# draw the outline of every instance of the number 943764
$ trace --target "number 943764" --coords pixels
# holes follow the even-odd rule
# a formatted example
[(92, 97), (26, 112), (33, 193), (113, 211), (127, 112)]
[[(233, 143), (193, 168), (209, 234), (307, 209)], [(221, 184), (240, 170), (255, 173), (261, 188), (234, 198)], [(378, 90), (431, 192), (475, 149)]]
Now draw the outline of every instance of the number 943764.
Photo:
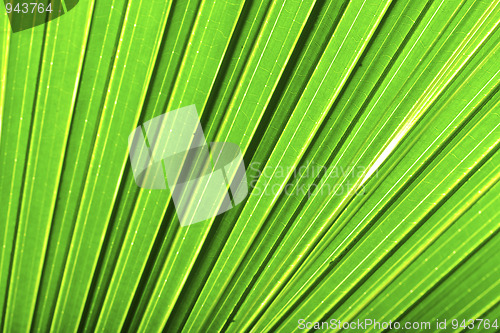
[(10, 3), (6, 3), (6, 9), (7, 13), (30, 13), (34, 14), (35, 13), (39, 13), (41, 14), (47, 12), (52, 12), (51, 3), (49, 3), (46, 7), (43, 3), (39, 3), (33, 2), (31, 3), (21, 3), (23, 4), (18, 3), (14, 5)]

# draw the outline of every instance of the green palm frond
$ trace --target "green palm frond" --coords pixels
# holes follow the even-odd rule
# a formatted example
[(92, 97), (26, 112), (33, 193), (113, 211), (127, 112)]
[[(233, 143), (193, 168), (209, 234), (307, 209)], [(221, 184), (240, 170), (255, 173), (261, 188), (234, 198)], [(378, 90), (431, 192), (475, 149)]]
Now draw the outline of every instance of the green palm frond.
[[(0, 103), (0, 320), (3, 332), (96, 332), (287, 332), (318, 329), (313, 323), (373, 319), (379, 322), (430, 323), (432, 331), (439, 331), (436, 323), (447, 318), (447, 331), (467, 331), (470, 319), (487, 319), (493, 333), (495, 320), (500, 319), (500, 128), (500, 1), (448, 0), (397, 1), (339, 0), (184, 0), (180, 1), (82, 0), (70, 11), (40, 26), (13, 33), (6, 12), (1, 12)], [(170, 190), (153, 190), (137, 186), (129, 158), (129, 134), (148, 120), (188, 105), (196, 105), (207, 142), (232, 142), (240, 146), (246, 167), (249, 193), (245, 201), (225, 213), (199, 223), (181, 227)], [(360, 331), (385, 331), (373, 324)]]

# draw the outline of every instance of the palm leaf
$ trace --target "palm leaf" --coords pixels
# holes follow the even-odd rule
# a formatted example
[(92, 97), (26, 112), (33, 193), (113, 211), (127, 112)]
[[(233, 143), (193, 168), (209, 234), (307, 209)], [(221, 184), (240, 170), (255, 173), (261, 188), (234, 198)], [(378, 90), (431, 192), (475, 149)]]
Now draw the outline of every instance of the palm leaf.
[[(4, 332), (49, 331), (289, 332), (303, 328), (314, 330), (313, 322), (354, 321), (371, 317), (380, 322), (429, 322), (437, 332), (436, 322), (446, 319), (450, 330), (453, 320), (484, 318), (492, 324), (500, 317), (500, 212), (498, 208), (500, 194), (500, 93), (500, 1), (328, 1), (266, 0), (244, 1), (203, 1), (81, 0), (74, 9), (46, 24), (13, 34), (7, 14), (1, 17), (0, 100), (0, 237), (3, 243), (0, 259), (0, 323)], [(170, 191), (138, 188), (128, 158), (128, 135), (138, 126), (162, 113), (196, 104), (207, 141), (233, 142), (241, 146), (250, 187), (247, 200), (227, 212), (197, 224), (181, 227)], [(383, 331), (381, 327), (369, 326), (365, 331)], [(466, 331), (466, 325), (457, 325), (456, 331)]]

